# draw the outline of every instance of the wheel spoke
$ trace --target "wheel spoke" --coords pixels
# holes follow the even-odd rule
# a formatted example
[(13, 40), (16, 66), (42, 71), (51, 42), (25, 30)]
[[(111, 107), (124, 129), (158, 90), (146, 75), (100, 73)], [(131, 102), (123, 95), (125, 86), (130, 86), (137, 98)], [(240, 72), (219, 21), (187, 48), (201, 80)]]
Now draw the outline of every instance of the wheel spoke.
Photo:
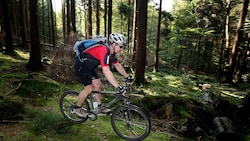
[(140, 140), (144, 139), (149, 133), (150, 131), (150, 123), (148, 117), (141, 111), (137, 109), (121, 107), (114, 111), (112, 116), (111, 122), (112, 120), (112, 126), (115, 132), (121, 137), (128, 140)]
[[(73, 109), (78, 98), (78, 93), (73, 91), (68, 91), (66, 92), (61, 96), (59, 104), (60, 106), (61, 111), (65, 118), (71, 121), (76, 122), (78, 123), (83, 122), (87, 120), (88, 119), (79, 117), (73, 113)], [(88, 112), (89, 112), (89, 106), (87, 102), (85, 100), (82, 106), (82, 110), (84, 110)]]

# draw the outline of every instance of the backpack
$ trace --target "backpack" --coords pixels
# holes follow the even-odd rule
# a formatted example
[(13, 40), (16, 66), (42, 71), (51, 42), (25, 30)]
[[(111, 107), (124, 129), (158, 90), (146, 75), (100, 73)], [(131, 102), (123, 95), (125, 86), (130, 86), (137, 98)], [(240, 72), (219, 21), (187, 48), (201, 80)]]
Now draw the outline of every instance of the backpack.
[(76, 42), (73, 49), (74, 49), (74, 51), (76, 54), (80, 62), (81, 62), (85, 61), (81, 58), (81, 54), (85, 52), (90, 49), (100, 45), (103, 45), (108, 46), (104, 44), (106, 44), (106, 38), (101, 36), (99, 36), (97, 37), (92, 39), (88, 39), (79, 41)]

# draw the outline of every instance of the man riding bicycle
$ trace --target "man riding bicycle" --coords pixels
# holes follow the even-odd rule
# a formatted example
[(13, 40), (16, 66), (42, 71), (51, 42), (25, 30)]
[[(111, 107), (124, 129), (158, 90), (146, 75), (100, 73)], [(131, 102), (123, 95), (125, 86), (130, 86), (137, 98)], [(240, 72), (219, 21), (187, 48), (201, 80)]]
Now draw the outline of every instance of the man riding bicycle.
[[(91, 48), (82, 54), (82, 58), (87, 58), (82, 62), (78, 59), (76, 59), (75, 65), (75, 69), (76, 73), (79, 78), (80, 82), (84, 85), (84, 89), (79, 93), (78, 100), (76, 106), (73, 111), (77, 116), (81, 117), (86, 118), (88, 114), (81, 110), (81, 106), (84, 101), (87, 97), (92, 91), (100, 91), (101, 85), (102, 84), (96, 71), (96, 68), (100, 65), (101, 65), (102, 71), (105, 77), (114, 87), (120, 91), (122, 90), (122, 88), (117, 82), (111, 70), (110, 69), (110, 64), (113, 64), (118, 72), (125, 78), (129, 78), (129, 77), (122, 65), (118, 62), (115, 55), (123, 50), (123, 47), (127, 45), (124, 35), (117, 33), (113, 33), (109, 35), (109, 42), (107, 46), (105, 45), (100, 45), (93, 48)], [(98, 105), (98, 111), (105, 114), (111, 112), (109, 108), (108, 110), (102, 103), (101, 100), (101, 96), (100, 94), (96, 94), (96, 98)]]

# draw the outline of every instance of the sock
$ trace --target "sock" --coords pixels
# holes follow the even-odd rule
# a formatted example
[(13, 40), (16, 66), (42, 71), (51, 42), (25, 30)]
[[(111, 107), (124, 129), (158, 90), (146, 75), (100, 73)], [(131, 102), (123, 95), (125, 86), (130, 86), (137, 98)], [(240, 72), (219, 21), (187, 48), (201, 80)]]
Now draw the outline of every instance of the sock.
[(75, 108), (82, 108), (80, 107), (76, 105)]

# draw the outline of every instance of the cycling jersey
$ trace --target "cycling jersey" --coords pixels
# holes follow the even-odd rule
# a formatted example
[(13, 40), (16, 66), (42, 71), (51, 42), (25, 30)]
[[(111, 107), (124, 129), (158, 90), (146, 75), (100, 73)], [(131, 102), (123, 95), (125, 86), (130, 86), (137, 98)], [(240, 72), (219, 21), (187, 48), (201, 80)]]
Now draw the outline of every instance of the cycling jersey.
[(101, 45), (90, 49), (85, 52), (87, 54), (91, 54), (89, 55), (93, 56), (93, 58), (99, 61), (99, 64), (97, 64), (103, 66), (107, 66), (111, 63), (117, 63), (117, 59), (116, 59), (114, 54), (110, 55), (110, 51), (109, 50), (106, 46)]
[(110, 52), (108, 48), (105, 46), (102, 45), (95, 47), (88, 50), (82, 54), (81, 53), (81, 57), (85, 61), (81, 62), (80, 63), (79, 59), (76, 59), (75, 66), (75, 71), (78, 76), (80, 81), (84, 86), (92, 84), (92, 80), (94, 79), (98, 79), (99, 77), (95, 69), (99, 66), (97, 65), (105, 66), (109, 66), (112, 62), (113, 64), (118, 63), (116, 58), (115, 55), (116, 54), (110, 54)]

